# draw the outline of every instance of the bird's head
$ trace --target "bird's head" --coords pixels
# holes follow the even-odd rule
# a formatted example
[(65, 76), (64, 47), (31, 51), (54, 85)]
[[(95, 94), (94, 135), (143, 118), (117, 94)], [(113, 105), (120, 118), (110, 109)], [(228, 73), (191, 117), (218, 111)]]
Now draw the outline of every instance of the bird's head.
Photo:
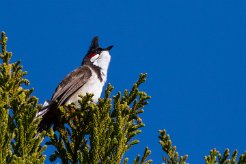
[(99, 68), (108, 67), (111, 57), (109, 53), (110, 50), (112, 49), (113, 45), (109, 46), (106, 48), (101, 48), (98, 43), (98, 36), (94, 37), (91, 43), (91, 45), (84, 59), (82, 64), (86, 64), (87, 63), (95, 65), (101, 67)]

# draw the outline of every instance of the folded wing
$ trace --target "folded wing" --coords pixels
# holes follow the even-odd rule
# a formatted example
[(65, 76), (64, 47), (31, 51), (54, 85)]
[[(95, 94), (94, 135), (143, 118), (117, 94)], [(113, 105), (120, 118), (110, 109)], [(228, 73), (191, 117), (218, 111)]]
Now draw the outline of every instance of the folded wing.
[(71, 96), (79, 89), (85, 84), (92, 75), (92, 73), (89, 67), (87, 66), (81, 66), (79, 67), (65, 77), (63, 81), (62, 80), (56, 89), (52, 97), (52, 101), (56, 102), (57, 104), (57, 106), (63, 105), (67, 100)]

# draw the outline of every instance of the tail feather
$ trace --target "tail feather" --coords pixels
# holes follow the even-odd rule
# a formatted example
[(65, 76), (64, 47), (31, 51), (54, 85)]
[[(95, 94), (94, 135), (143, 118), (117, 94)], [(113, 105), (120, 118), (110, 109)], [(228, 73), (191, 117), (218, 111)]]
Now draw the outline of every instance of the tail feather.
[(42, 108), (37, 112), (36, 117), (41, 117), (45, 115), (49, 110), (49, 109), (51, 102), (47, 100), (44, 102), (44, 103)]
[(41, 132), (44, 130), (47, 131), (52, 125), (53, 124), (54, 124), (56, 119), (56, 115), (55, 111), (57, 111), (53, 108), (55, 107), (55, 103), (51, 101), (45, 101), (43, 105), (43, 108), (42, 108), (37, 112), (36, 117), (42, 117), (41, 122), (39, 123), (37, 131), (40, 133)]

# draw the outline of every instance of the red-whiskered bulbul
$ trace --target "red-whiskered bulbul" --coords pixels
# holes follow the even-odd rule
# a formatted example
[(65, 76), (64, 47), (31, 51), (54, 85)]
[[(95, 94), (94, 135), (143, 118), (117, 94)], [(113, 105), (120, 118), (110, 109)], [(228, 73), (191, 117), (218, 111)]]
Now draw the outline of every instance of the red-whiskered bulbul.
[(58, 115), (58, 107), (63, 105), (67, 105), (71, 103), (78, 105), (79, 95), (85, 96), (87, 92), (93, 94), (93, 102), (97, 102), (101, 94), (102, 90), (107, 78), (107, 72), (111, 57), (109, 52), (113, 46), (112, 45), (106, 48), (99, 47), (98, 40), (97, 36), (93, 38), (93, 39), (90, 47), (80, 66), (73, 71), (64, 78), (57, 87), (55, 91), (52, 96), (51, 100), (45, 102), (43, 108), (39, 110), (36, 116), (39, 117), (41, 115), (42, 119), (38, 127), (38, 131), (40, 132), (44, 130), (48, 130), (52, 125), (57, 123), (56, 122)]

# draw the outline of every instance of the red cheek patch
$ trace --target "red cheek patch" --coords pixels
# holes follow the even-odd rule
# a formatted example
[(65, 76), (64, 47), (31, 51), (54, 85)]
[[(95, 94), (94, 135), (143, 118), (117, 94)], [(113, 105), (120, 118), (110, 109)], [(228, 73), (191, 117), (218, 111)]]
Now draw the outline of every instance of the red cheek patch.
[(90, 59), (96, 55), (96, 53), (90, 53), (88, 57), (90, 58)]

